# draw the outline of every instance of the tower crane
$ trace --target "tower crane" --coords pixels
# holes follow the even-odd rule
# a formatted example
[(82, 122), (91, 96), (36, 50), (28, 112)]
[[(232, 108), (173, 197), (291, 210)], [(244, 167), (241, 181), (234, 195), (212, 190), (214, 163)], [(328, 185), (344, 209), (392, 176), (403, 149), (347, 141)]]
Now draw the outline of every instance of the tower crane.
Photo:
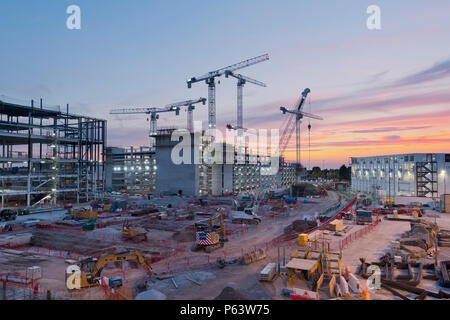
[(194, 131), (193, 116), (193, 110), (195, 110), (195, 104), (201, 103), (205, 106), (207, 98), (200, 98), (196, 100), (188, 100), (171, 104), (167, 105), (166, 108), (173, 109), (179, 108), (182, 107), (187, 107), (188, 116), (187, 117), (187, 130), (191, 133), (195, 132)]
[(150, 114), (150, 130), (149, 134), (150, 138), (150, 143), (151, 147), (155, 147), (156, 145), (155, 137), (157, 133), (157, 121), (159, 118), (159, 113), (174, 112), (178, 115), (180, 109), (175, 107), (168, 107), (164, 108), (131, 108), (115, 109), (110, 111), (110, 114)]
[(283, 114), (289, 113), (289, 117), (283, 130), (280, 140), (280, 154), (283, 155), (295, 129), (296, 133), (296, 163), (299, 170), (301, 165), (300, 162), (300, 132), (301, 118), (306, 117), (318, 120), (323, 120), (323, 118), (319, 116), (309, 113), (303, 111), (303, 106), (306, 99), (309, 93), (311, 92), (309, 88), (306, 88), (302, 93), (301, 97), (296, 103), (293, 109), (289, 110), (285, 107), (279, 107)]
[(237, 79), (237, 126), (235, 127), (228, 125), (227, 126), (228, 129), (237, 129), (238, 133), (238, 146), (240, 149), (243, 145), (243, 132), (245, 129), (243, 126), (243, 88), (246, 83), (251, 83), (263, 87), (268, 86), (264, 83), (259, 81), (240, 74), (235, 74), (234, 72), (227, 70), (225, 73), (225, 77), (228, 78), (229, 76), (233, 77)]
[(227, 71), (231, 72), (248, 67), (255, 64), (265, 61), (269, 59), (269, 54), (264, 54), (226, 67), (213, 71), (207, 73), (203, 75), (197, 77), (193, 77), (187, 80), (187, 84), (188, 88), (191, 88), (193, 83), (204, 81), (208, 86), (208, 129), (216, 129), (216, 103), (215, 78), (224, 75)]

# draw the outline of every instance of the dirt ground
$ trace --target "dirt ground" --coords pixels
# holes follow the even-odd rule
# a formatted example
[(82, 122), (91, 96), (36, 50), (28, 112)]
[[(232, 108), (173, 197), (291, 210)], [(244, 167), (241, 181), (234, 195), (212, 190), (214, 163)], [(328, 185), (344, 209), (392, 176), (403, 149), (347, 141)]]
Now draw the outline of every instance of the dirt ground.
[[(213, 299), (219, 295), (226, 286), (233, 287), (243, 296), (248, 299), (282, 299), (281, 290), (286, 287), (286, 277), (277, 276), (273, 282), (259, 282), (258, 277), (259, 273), (268, 262), (276, 262), (278, 253), (276, 249), (272, 249), (267, 252), (267, 258), (248, 265), (242, 265), (238, 263), (228, 265), (221, 269), (215, 265), (195, 269), (189, 272), (175, 274), (175, 278), (178, 288), (169, 280), (158, 280), (154, 277), (147, 288), (160, 291), (169, 299), (181, 299), (208, 300)], [(63, 258), (31, 255), (0, 249), (0, 270), (4, 273), (23, 274), (26, 267), (37, 266), (42, 267), (43, 277), (40, 281), (41, 287), (52, 291), (59, 295), (75, 299), (105, 299), (105, 294), (101, 288), (93, 288), (69, 293), (65, 286), (65, 270), (68, 265)], [(300, 209), (291, 211), (288, 217), (273, 220), (266, 218), (252, 231), (243, 234), (238, 237), (230, 237), (224, 248), (215, 251), (210, 255), (212, 259), (232, 253), (240, 252), (242, 248), (247, 248), (265, 243), (282, 234), (285, 227), (298, 219), (302, 219), (306, 216), (313, 216), (323, 211), (336, 201), (337, 197), (336, 193), (330, 192), (328, 197), (315, 199), (315, 203), (303, 204)], [(364, 257), (368, 261), (376, 261), (390, 249), (390, 242), (399, 239), (402, 233), (410, 229), (410, 222), (384, 220), (374, 230), (348, 245), (343, 251), (343, 267), (348, 266), (352, 272), (356, 271), (360, 263), (359, 259)], [(148, 279), (141, 268), (132, 263), (124, 263), (125, 272), (121, 273), (121, 265), (107, 266), (101, 275), (109, 276), (124, 275), (124, 288), (120, 289), (121, 294), (132, 300), (138, 292), (142, 290), (143, 279)], [(173, 231), (150, 229), (147, 236), (153, 240), (167, 240), (176, 238)], [(438, 214), (436, 221), (442, 229), (450, 229), (450, 215)], [(178, 254), (177, 257), (192, 257), (205, 254), (203, 252), (195, 253), (188, 250)], [(442, 248), (440, 254), (442, 258), (450, 258), (450, 248)], [(436, 283), (424, 281), (424, 287), (437, 290)], [(119, 227), (115, 226), (101, 232), (118, 233)], [(425, 217), (433, 222), (435, 213), (426, 212)], [(350, 233), (356, 232), (363, 226), (351, 225)], [(296, 248), (291, 248), (286, 251), (286, 263), (291, 254)], [(388, 295), (374, 295), (380, 299), (394, 299)], [(327, 239), (339, 240), (341, 237), (326, 235)], [(198, 271), (203, 278), (195, 278)], [(196, 279), (197, 284), (187, 278)]]

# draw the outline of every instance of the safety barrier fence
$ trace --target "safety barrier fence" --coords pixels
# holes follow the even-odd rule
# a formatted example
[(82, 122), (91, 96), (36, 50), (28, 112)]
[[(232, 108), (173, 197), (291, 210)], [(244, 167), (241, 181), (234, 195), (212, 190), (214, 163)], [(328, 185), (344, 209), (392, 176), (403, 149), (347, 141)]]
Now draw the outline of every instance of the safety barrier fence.
[[(278, 248), (289, 248), (293, 250), (298, 249), (298, 239), (295, 238), (287, 241), (281, 241), (276, 239), (266, 242), (244, 248), (242, 247), (229, 248), (225, 250), (220, 250), (220, 252), (207, 255), (199, 254), (183, 257), (175, 257), (160, 261), (152, 265), (155, 275), (179, 272), (184, 272), (192, 269), (209, 265), (215, 264), (217, 259), (239, 259), (246, 254), (255, 252), (261, 249), (267, 251)], [(378, 219), (376, 221), (353, 233), (340, 240), (323, 242), (319, 240), (310, 242), (311, 248), (314, 250), (321, 250), (324, 244), (328, 250), (335, 251), (346, 248), (350, 243), (366, 235), (370, 232), (373, 231), (380, 222)]]
[(340, 248), (344, 248), (348, 246), (349, 244), (362, 237), (374, 230), (381, 222), (383, 220), (380, 220), (377, 216), (377, 219), (373, 222), (371, 224), (367, 225), (363, 228), (358, 230), (358, 231), (351, 233), (341, 240), (339, 244)]
[[(239, 247), (229, 248), (221, 250), (217, 253), (213, 253), (208, 255), (198, 254), (182, 257), (174, 257), (156, 262), (152, 265), (154, 274), (161, 274), (186, 271), (195, 268), (214, 264), (218, 258), (223, 259), (239, 259), (245, 254), (254, 252), (260, 249), (267, 251), (282, 246), (295, 246), (298, 240), (298, 235), (294, 235), (287, 239), (281, 237), (262, 243), (247, 247)], [(341, 210), (340, 210), (330, 219), (319, 227), (313, 228), (305, 232), (306, 234), (318, 229), (325, 229), (330, 222), (339, 217), (341, 212), (349, 210), (355, 203), (357, 199), (354, 199)], [(338, 210), (342, 206), (340, 198), (338, 202), (326, 211)], [(245, 232), (249, 232), (249, 230), (254, 230), (254, 227), (245, 226), (244, 228)], [(232, 234), (238, 234), (236, 231)]]
[(0, 274), (0, 300), (67, 300), (68, 298), (62, 295), (46, 290), (40, 286), (39, 282), (30, 278), (26, 275), (22, 276), (15, 274)]
[[(293, 246), (296, 244), (298, 235), (294, 234), (289, 237), (279, 237), (267, 242), (262, 243), (244, 248), (240, 247), (228, 248), (212, 254), (195, 254), (181, 257), (177, 256), (172, 257), (161, 255), (159, 256), (160, 260), (152, 263), (153, 271), (155, 275), (190, 270), (190, 269), (214, 264), (218, 258), (225, 259), (237, 259), (243, 256), (244, 254), (253, 252), (262, 249), (267, 251), (274, 248), (282, 246)], [(46, 249), (34, 247), (22, 249), (32, 253), (68, 259), (78, 259), (78, 255), (72, 253), (67, 251)], [(303, 233), (309, 233), (318, 229), (323, 230), (330, 222), (339, 217), (342, 212), (350, 209), (356, 201), (355, 198), (341, 210), (340, 210), (330, 219), (318, 227), (313, 228)], [(179, 252), (186, 250), (184, 246), (181, 248), (178, 242), (166, 240), (154, 241), (155, 246), (166, 247), (166, 248), (179, 249)], [(342, 247), (344, 247), (354, 240), (372, 230), (370, 225), (362, 231), (358, 231), (357, 235), (350, 235), (342, 240)], [(254, 231), (255, 226), (244, 225), (239, 228), (234, 229), (232, 235), (240, 236), (243, 233)], [(121, 235), (112, 234), (85, 232), (80, 233), (93, 235), (101, 240), (106, 239), (103, 237), (116, 237)], [(341, 207), (341, 200), (339, 202), (324, 212), (328, 213)]]

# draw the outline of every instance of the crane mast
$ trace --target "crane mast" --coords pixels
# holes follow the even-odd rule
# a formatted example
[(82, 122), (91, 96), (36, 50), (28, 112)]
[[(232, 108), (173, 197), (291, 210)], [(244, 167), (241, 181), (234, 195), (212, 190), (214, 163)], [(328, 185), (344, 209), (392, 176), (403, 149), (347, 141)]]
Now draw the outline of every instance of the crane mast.
[(167, 105), (166, 108), (174, 108), (187, 107), (187, 129), (190, 133), (194, 133), (193, 114), (193, 110), (195, 110), (195, 104), (201, 103), (205, 106), (207, 98), (200, 98), (196, 100), (189, 100), (175, 103)]
[(236, 74), (231, 71), (225, 71), (225, 77), (228, 78), (229, 76), (233, 77), (237, 79), (237, 127), (236, 127), (238, 134), (237, 136), (238, 152), (242, 154), (242, 149), (244, 145), (243, 133), (244, 129), (243, 118), (243, 91), (244, 85), (248, 82), (262, 87), (266, 87), (268, 86), (264, 83), (246, 76), (240, 74)]
[(249, 59), (245, 60), (235, 64), (213, 71), (207, 73), (203, 75), (197, 77), (193, 77), (187, 80), (188, 88), (191, 88), (193, 83), (204, 81), (208, 86), (208, 129), (216, 129), (216, 91), (215, 78), (224, 75), (227, 71), (231, 72), (248, 67), (255, 64), (265, 61), (269, 59), (269, 54), (265, 54)]
[(157, 121), (159, 118), (159, 113), (174, 112), (179, 113), (179, 108), (169, 107), (164, 108), (128, 108), (114, 109), (110, 111), (110, 114), (117, 114), (115, 115), (124, 114), (150, 114), (150, 126), (149, 130), (150, 144), (151, 147), (155, 148), (156, 146), (157, 125)]
[(283, 114), (289, 113), (288, 119), (282, 133), (280, 141), (280, 154), (284, 155), (284, 154), (295, 129), (296, 135), (296, 163), (299, 170), (301, 166), (301, 138), (301, 118), (306, 117), (318, 120), (323, 120), (323, 118), (319, 116), (305, 112), (302, 109), (307, 97), (310, 92), (309, 87), (303, 91), (301, 96), (292, 110), (290, 110), (284, 107), (279, 107)]

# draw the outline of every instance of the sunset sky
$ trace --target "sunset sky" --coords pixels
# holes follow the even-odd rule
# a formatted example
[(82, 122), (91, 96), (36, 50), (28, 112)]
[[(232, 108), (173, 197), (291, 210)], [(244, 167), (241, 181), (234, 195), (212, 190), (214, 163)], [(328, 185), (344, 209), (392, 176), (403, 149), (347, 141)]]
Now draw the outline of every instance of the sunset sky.
[[(18, 0), (0, 2), (0, 37), (2, 49), (0, 53), (0, 95), (21, 99), (43, 98), (49, 104), (70, 104), (72, 112), (108, 119), (108, 146), (148, 145), (148, 125), (146, 116), (109, 116), (110, 109), (122, 107), (161, 107), (171, 102), (207, 96), (207, 86), (200, 82), (187, 89), (186, 79), (268, 52), (271, 60), (238, 72), (267, 83), (267, 89), (247, 84), (244, 90), (244, 126), (248, 128), (281, 128), (285, 118), (279, 110), (280, 106), (292, 106), (306, 87), (312, 92), (303, 110), (322, 116), (324, 121), (311, 120), (311, 164), (333, 168), (348, 163), (350, 157), (401, 153), (450, 152), (450, 4), (449, 0), (419, 1), (356, 0), (327, 1), (213, 0), (169, 1), (141, 0), (125, 1), (117, 0), (39, 1)], [(218, 129), (236, 121), (236, 80), (223, 78), (217, 88), (217, 109)], [(82, 13), (82, 30), (66, 29), (66, 8), (73, 3), (79, 5)], [(366, 28), (367, 7), (373, 3), (381, 7), (381, 30), (371, 31)], [(186, 115), (184, 111), (180, 116), (162, 115), (158, 126), (185, 126)], [(302, 163), (308, 166), (307, 119), (303, 124)], [(197, 106), (194, 119), (207, 121), (207, 106)], [(293, 144), (287, 156), (295, 158)]]

